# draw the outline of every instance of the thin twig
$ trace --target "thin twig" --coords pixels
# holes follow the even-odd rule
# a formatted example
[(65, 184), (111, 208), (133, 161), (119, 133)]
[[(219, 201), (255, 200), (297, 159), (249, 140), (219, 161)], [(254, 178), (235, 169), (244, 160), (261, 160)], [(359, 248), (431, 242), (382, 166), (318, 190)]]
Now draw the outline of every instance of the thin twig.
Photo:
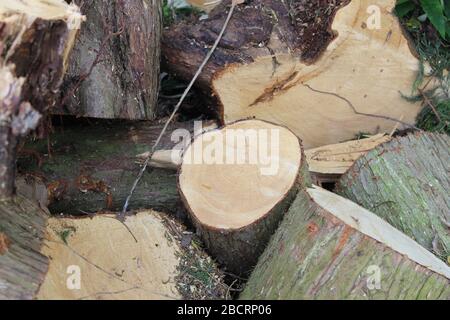
[(440, 124), (442, 121), (441, 117), (440, 115), (432, 102), (424, 92), (423, 90), (419, 89), (418, 90), (419, 92), (423, 98), (425, 102), (431, 109), (435, 115), (439, 122)]
[(118, 217), (119, 220), (123, 220), (128, 208), (130, 199), (132, 198), (134, 192), (146, 169), (155, 151), (168, 127), (168, 126), (173, 119), (187, 95), (193, 86), (198, 77), (209, 60), (220, 42), (231, 18), (237, 3), (234, 1), (232, 1), (231, 7), (227, 17), (225, 21), (221, 31), (218, 36), (214, 44), (208, 53), (189, 84), (185, 90), (166, 123), (165, 124), (147, 157), (136, 179), (133, 184), (129, 194), (127, 197), (122, 210)]
[(319, 93), (330, 95), (334, 96), (346, 102), (347, 104), (352, 110), (356, 115), (358, 115), (376, 118), (383, 119), (395, 122), (400, 123), (406, 126), (420, 131), (420, 129), (415, 126), (403, 121), (388, 116), (372, 114), (369, 113), (359, 112), (354, 106), (347, 98), (343, 97), (338, 94), (331, 92), (323, 91), (312, 88), (310, 85), (303, 83), (303, 85), (312, 91)]

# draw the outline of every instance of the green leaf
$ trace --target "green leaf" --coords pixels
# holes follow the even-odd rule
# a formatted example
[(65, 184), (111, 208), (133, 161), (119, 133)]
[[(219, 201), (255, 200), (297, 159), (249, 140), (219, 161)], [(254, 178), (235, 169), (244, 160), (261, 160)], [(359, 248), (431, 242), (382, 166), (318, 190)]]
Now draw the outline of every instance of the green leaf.
[(403, 17), (412, 11), (416, 8), (416, 6), (412, 1), (408, 0), (404, 0), (402, 1), (398, 1), (395, 9), (397, 16), (401, 18)]
[(420, 29), (421, 24), (419, 20), (416, 18), (410, 18), (406, 23), (407, 28), (412, 30), (416, 30)]
[(427, 15), (428, 18), (433, 25), (442, 37), (445, 39), (446, 31), (446, 18), (444, 15), (444, 9), (441, 0), (420, 0), (423, 9)]
[(450, 0), (444, 0), (444, 11), (447, 18), (448, 19), (450, 20)]
[(450, 42), (450, 19), (447, 23), (446, 32), (446, 36), (448, 41), (449, 40)]

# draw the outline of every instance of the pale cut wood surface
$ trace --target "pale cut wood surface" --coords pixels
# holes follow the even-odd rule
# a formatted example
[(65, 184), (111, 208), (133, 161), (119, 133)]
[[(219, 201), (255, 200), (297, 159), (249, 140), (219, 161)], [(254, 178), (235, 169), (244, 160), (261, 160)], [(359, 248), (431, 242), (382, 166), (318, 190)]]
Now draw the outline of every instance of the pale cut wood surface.
[(354, 140), (337, 144), (329, 145), (311, 149), (305, 151), (308, 163), (309, 169), (311, 172), (325, 174), (344, 174), (359, 157), (381, 144), (390, 140), (390, 136), (383, 134), (378, 134), (371, 137), (357, 140)]
[(450, 280), (450, 267), (433, 254), (406, 235), (376, 215), (351, 201), (319, 187), (309, 188), (308, 192), (316, 203), (326, 210), (330, 212), (349, 226), (378, 241), (397, 252), (407, 257), (418, 264), (440, 274)]
[[(305, 160), (300, 141), (289, 129), (259, 120), (244, 120), (226, 126), (218, 130), (209, 131), (197, 137), (184, 153), (178, 181), (180, 194), (191, 219), (210, 254), (230, 272), (246, 276), (253, 267), (299, 190), (309, 183)], [(202, 163), (192, 162), (198, 157), (211, 154), (213, 146), (223, 146), (223, 152), (219, 158), (223, 163), (212, 162), (206, 157)], [(256, 155), (266, 154), (268, 150), (269, 162), (260, 157), (255, 161), (250, 160)], [(263, 171), (271, 167), (275, 170)], [(258, 132), (255, 140), (253, 133)], [(231, 158), (236, 162), (227, 162)], [(264, 144), (267, 149), (263, 152)], [(274, 131), (279, 134), (272, 135)]]
[[(268, 45), (275, 51), (277, 62), (275, 67), (271, 56), (261, 56), (249, 64), (234, 64), (215, 74), (213, 87), (223, 106), (223, 122), (229, 123), (239, 119), (253, 117), (274, 122), (287, 126), (303, 140), (305, 148), (321, 146), (351, 139), (359, 132), (368, 132), (373, 134), (381, 132), (390, 132), (397, 122), (390, 120), (355, 114), (346, 98), (358, 112), (378, 115), (400, 120), (412, 125), (421, 107), (419, 103), (411, 103), (402, 98), (400, 92), (409, 95), (418, 71), (419, 61), (412, 53), (397, 18), (391, 13), (395, 4), (395, 0), (378, 0), (375, 4), (380, 9), (381, 19), (380, 29), (369, 29), (368, 19), (370, 15), (367, 11), (374, 1), (362, 0), (353, 0), (346, 6), (338, 10), (331, 28), (338, 34), (320, 58), (312, 64), (308, 65), (301, 63), (298, 58), (286, 52), (280, 39), (273, 37)], [(327, 92), (332, 94), (321, 93), (313, 90)]]
[[(175, 278), (179, 261), (178, 253), (180, 249), (177, 243), (170, 234), (158, 213), (151, 211), (145, 211), (133, 216), (127, 217), (125, 223), (137, 239), (137, 243), (124, 225), (110, 215), (104, 216), (98, 215), (91, 219), (87, 218), (53, 218), (49, 220), (45, 244), (42, 253), (50, 259), (49, 271), (37, 295), (37, 299), (177, 299), (181, 297), (175, 286)], [(81, 273), (81, 286), (79, 290), (69, 290), (66, 283), (69, 275), (67, 271), (69, 266), (79, 266)]]
[[(284, 198), (296, 181), (301, 162), (301, 148), (298, 138), (291, 132), (285, 128), (257, 120), (248, 120), (229, 125), (219, 130), (208, 131), (196, 139), (186, 150), (181, 167), (179, 181), (180, 188), (187, 203), (197, 219), (207, 226), (224, 229), (236, 229), (247, 226), (264, 216), (279, 202)], [(253, 132), (264, 130), (267, 134), (267, 142), (262, 140), (262, 136), (254, 140), (248, 136), (240, 135), (245, 142), (232, 144), (227, 138), (227, 134), (240, 130), (249, 130)], [(210, 148), (218, 143), (223, 143), (223, 163), (208, 164), (205, 157), (203, 163), (195, 163), (196, 156), (208, 156)], [(267, 144), (267, 152), (272, 152), (272, 147), (275, 148), (269, 160), (273, 161), (275, 170), (265, 175), (263, 171), (270, 168), (270, 163), (263, 163), (264, 159), (258, 158), (255, 164), (250, 163), (252, 150), (256, 152), (256, 158), (264, 151), (259, 149), (262, 144)], [(230, 154), (234, 155), (235, 163), (227, 163), (225, 158)], [(275, 130), (279, 133), (277, 138), (271, 135), (271, 130)], [(244, 163), (236, 163), (238, 158), (245, 159)]]

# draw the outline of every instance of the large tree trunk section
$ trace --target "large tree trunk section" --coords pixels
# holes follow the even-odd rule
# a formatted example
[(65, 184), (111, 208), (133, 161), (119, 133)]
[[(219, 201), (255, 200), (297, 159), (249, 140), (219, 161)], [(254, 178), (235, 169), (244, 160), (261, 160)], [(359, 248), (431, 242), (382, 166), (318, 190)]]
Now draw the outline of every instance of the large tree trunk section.
[(325, 184), (335, 184), (339, 179), (353, 164), (357, 159), (379, 145), (390, 140), (390, 136), (382, 134), (378, 134), (368, 138), (350, 141), (306, 150), (305, 153), (307, 160), (310, 173), (314, 184), (321, 186)]
[(441, 299), (446, 300), (450, 299), (450, 268), (427, 250), (374, 214), (346, 199), (318, 187), (314, 187), (300, 192), (260, 259), (247, 284), (240, 298), (245, 299)]
[[(19, 159), (18, 165), (20, 174), (43, 180), (49, 191), (49, 210), (54, 213), (76, 214), (91, 213), (103, 210), (120, 211), (141, 168), (137, 156), (149, 150), (152, 146), (162, 129), (164, 123), (137, 123), (133, 125), (116, 123), (111, 125), (96, 123), (91, 125), (58, 128), (56, 133), (50, 136), (50, 156), (46, 140), (33, 141), (25, 145), (22, 152), (23, 157)], [(152, 168), (146, 171), (136, 189), (130, 203), (130, 209), (149, 208), (171, 212), (175, 212), (180, 206), (177, 188), (177, 173), (172, 171)], [(170, 150), (179, 142), (170, 140), (173, 132), (178, 129), (183, 129), (187, 133), (192, 132), (194, 128), (193, 122), (171, 124), (159, 145), (161, 149)]]
[[(295, 1), (274, 1), (252, 0), (237, 7), (219, 47), (199, 78), (198, 85), (213, 92), (220, 102), (219, 117), (225, 124), (252, 117), (285, 125), (301, 138), (306, 149), (351, 139), (360, 132), (390, 132), (398, 120), (402, 120), (402, 127), (414, 124), (416, 116), (421, 108), (420, 104), (407, 102), (399, 92), (410, 93), (419, 68), (419, 61), (412, 53), (397, 18), (391, 13), (396, 1), (390, 0), (378, 1), (375, 7), (370, 0), (339, 1), (335, 2), (312, 1), (301, 5)], [(209, 19), (189, 25), (183, 22), (164, 33), (162, 49), (167, 66), (182, 78), (190, 79), (215, 39), (226, 17), (230, 1), (224, 1), (210, 12)], [(376, 25), (379, 16), (380, 24)]]
[(0, 181), (0, 198), (7, 198), (13, 196), (14, 192), (15, 166), (16, 155), (19, 138), (36, 128), (45, 112), (55, 104), (59, 97), (59, 89), (66, 67), (67, 62), (77, 30), (83, 19), (76, 6), (68, 4), (62, 0), (30, 0), (24, 1), (13, 0), (1, 2), (0, 7)]
[(66, 78), (66, 94), (70, 95), (65, 101), (65, 106), (56, 112), (86, 117), (134, 119), (145, 119), (150, 120), (155, 118), (159, 83), (160, 46), (161, 26), (161, 0), (100, 1), (90, 0), (84, 2), (82, 9), (87, 17), (87, 22), (82, 26), (79, 37), (76, 42)]
[(37, 204), (22, 196), (17, 196), (8, 200), (0, 200), (0, 300), (9, 299), (32, 299), (37, 291), (45, 276), (48, 266), (48, 258), (40, 253), (42, 247), (48, 212), (40, 208)]
[[(126, 218), (124, 225), (111, 215), (98, 215), (93, 218), (51, 218), (48, 225), (43, 254), (50, 259), (49, 269), (37, 295), (38, 299), (161, 299), (202, 298), (211, 299), (223, 298), (225, 294), (225, 287), (222, 282), (222, 277), (211, 260), (200, 251), (196, 251), (191, 244), (183, 246), (181, 241), (184, 229), (176, 222), (157, 212), (145, 211)], [(189, 276), (196, 267), (203, 265), (203, 269), (197, 269), (196, 272), (202, 272), (208, 277), (202, 281)]]
[(209, 131), (197, 137), (184, 153), (179, 175), (179, 188), (184, 203), (198, 231), (212, 255), (229, 270), (237, 274), (244, 274), (251, 270), (290, 204), (299, 188), (307, 182), (307, 167), (299, 140), (289, 129), (258, 120), (238, 121), (221, 129)]
[(359, 159), (341, 179), (337, 187), (337, 192), (370, 210), (391, 224), (446, 261), (450, 256), (450, 200), (449, 196), (450, 184), (449, 170), (450, 156), (450, 138), (446, 135), (427, 133), (416, 133), (397, 138), (379, 146)]

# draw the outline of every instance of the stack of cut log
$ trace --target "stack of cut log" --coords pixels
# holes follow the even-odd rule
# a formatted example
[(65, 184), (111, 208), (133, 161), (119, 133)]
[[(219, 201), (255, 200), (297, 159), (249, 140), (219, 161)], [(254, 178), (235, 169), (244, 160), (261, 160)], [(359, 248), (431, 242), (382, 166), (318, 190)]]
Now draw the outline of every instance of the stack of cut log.
[[(158, 120), (159, 50), (169, 71), (188, 81), (193, 77), (223, 25), (232, 1), (188, 1), (205, 9), (209, 17), (197, 22), (181, 22), (161, 31), (161, 1), (88, 1), (80, 8), (61, 0), (13, 0), (0, 6), (0, 299), (230, 299), (224, 273), (247, 279), (240, 299), (450, 299), (450, 138), (446, 135), (419, 131), (413, 126), (421, 104), (405, 101), (399, 92), (409, 92), (420, 65), (392, 12), (395, 0), (379, 1), (381, 25), (373, 30), (367, 0), (335, 1), (317, 30), (306, 30), (293, 1), (249, 0), (237, 6), (221, 42), (197, 81), (196, 88), (210, 94), (208, 105), (216, 107), (218, 121), (172, 122), (159, 140), (167, 119)], [(50, 114), (116, 119), (112, 121), (70, 119), (71, 123), (56, 127), (46, 140), (22, 139), (31, 131), (46, 132), (43, 119)], [(148, 165), (135, 189), (125, 216), (119, 214), (144, 163), (151, 154)], [(317, 32), (320, 42), (306, 41), (310, 32)], [(395, 129), (411, 129), (400, 135), (394, 135)], [(148, 152), (158, 140), (157, 152)]]

